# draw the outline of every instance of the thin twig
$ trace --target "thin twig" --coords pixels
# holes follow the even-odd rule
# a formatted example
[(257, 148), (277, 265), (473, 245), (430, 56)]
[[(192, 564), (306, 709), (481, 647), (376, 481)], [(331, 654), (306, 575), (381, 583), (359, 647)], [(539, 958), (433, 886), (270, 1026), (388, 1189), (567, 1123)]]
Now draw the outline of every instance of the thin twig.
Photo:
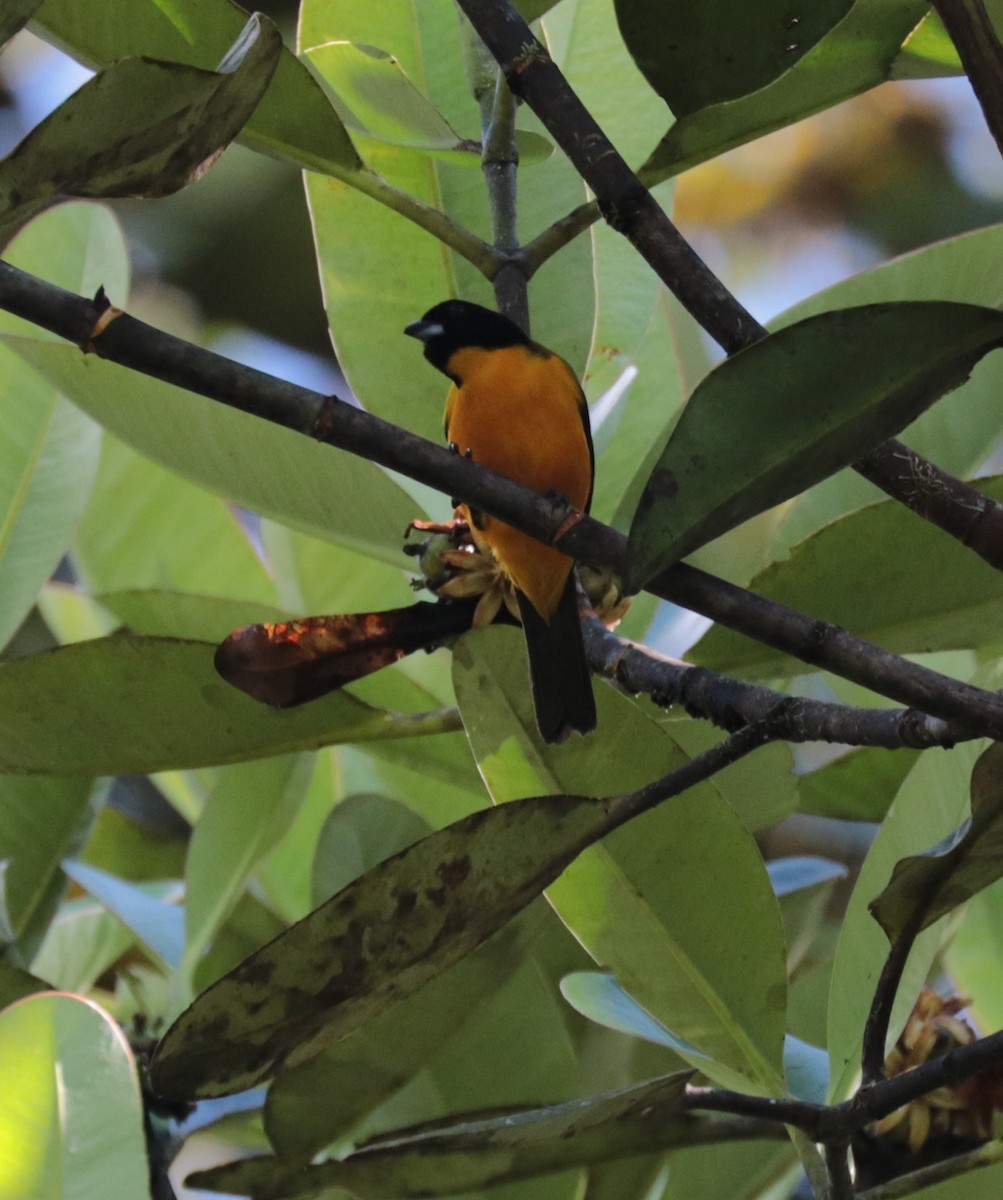
[(938, 1183), (987, 1167), (996, 1165), (1003, 1161), (1003, 1140), (995, 1140), (974, 1150), (939, 1161), (859, 1193), (858, 1200), (900, 1200), (904, 1197), (916, 1194)]
[[(107, 323), (98, 338), (91, 336), (107, 305), (81, 298), (0, 262), (0, 307), (95, 352), (102, 357), (373, 461), (473, 504), (546, 543), (554, 544), (560, 530), (560, 547), (579, 560), (625, 574), (626, 536), (586, 516), (567, 527), (568, 507), (334, 397), (327, 397), (236, 363), (121, 314)], [(843, 631), (684, 564), (676, 564), (650, 582), (647, 589), (823, 670), (829, 670), (924, 713), (963, 725), (969, 734), (1003, 738), (1003, 696), (965, 684), (906, 660)]]
[(863, 1083), (869, 1085), (884, 1079), (885, 1046), (892, 1012), (900, 981), (913, 945), (922, 927), (926, 908), (919, 908), (892, 943), (877, 983), (864, 1029), (861, 1063)]
[(829, 1142), (825, 1148), (825, 1159), (830, 1183), (829, 1200), (853, 1200), (854, 1188), (849, 1163), (849, 1146), (847, 1141)]

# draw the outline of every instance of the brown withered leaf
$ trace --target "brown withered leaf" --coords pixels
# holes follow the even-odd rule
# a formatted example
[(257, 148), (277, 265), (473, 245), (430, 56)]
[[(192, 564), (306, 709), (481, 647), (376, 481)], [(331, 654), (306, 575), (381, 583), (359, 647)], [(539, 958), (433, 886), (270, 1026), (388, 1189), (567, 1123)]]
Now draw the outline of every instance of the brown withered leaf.
[(236, 630), (219, 645), (214, 658), (215, 668), (224, 680), (258, 701), (277, 708), (293, 707), (314, 700), (395, 662), (418, 649), (429, 648), (470, 628), (473, 612), (471, 604), (419, 602), (411, 606), (380, 612), (309, 617), (293, 621), (252, 625)]

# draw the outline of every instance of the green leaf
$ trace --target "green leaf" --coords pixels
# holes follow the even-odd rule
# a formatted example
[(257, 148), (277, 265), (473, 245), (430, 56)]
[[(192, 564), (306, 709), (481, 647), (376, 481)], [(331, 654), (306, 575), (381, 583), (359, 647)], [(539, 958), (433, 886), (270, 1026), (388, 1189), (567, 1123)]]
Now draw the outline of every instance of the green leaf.
[(676, 1036), (660, 1022), (656, 1020), (618, 984), (614, 976), (603, 972), (581, 971), (566, 976), (560, 981), (561, 993), (570, 1005), (585, 1018), (608, 1029), (673, 1050), (694, 1061), (702, 1057), (696, 1047)]
[[(132, 54), (183, 62), (206, 69), (213, 68), (246, 24), (248, 13), (232, 0), (171, 0), (169, 14), (163, 10), (161, 0), (104, 0), (98, 7), (83, 6), (76, 0), (47, 0), (34, 25), (42, 35), (89, 67), (106, 66)], [(362, 167), (349, 137), (318, 83), (290, 50), (284, 48), (265, 102), (258, 107), (241, 134), (241, 141), (259, 151), (289, 160), (307, 168), (349, 176)]]
[[(4, 431), (0, 449), (0, 643), (5, 644), (32, 607), (38, 593), (64, 553), (87, 502), (97, 468), (101, 444), (101, 430), (45, 382), (24, 371), (16, 356), (6, 348), (0, 349), (0, 426)], [(113, 215), (96, 205), (70, 204), (59, 207), (23, 231), (6, 250), (5, 259), (20, 268), (59, 283), (63, 287), (91, 295), (103, 281), (124, 294), (128, 287), (128, 263), (121, 231)], [(14, 322), (5, 314), (0, 317), (0, 328), (9, 328)]]
[(291, 1167), (276, 1159), (247, 1160), (193, 1175), (186, 1181), (191, 1186), (226, 1192), (250, 1192), (276, 1200), (315, 1194), (326, 1188), (342, 1188), (368, 1200), (452, 1194), (588, 1164), (699, 1142), (706, 1122), (683, 1111), (682, 1098), (691, 1072), (683, 1071), (634, 1086), (554, 1106), (510, 1113), (495, 1118), (477, 1119), (476, 1114), (456, 1117), (443, 1129), (385, 1134), (339, 1162), (328, 1162), (304, 1168)]
[(213, 644), (125, 635), (72, 645), (0, 665), (0, 709), (7, 714), (0, 733), (0, 769), (17, 773), (83, 775), (136, 773), (239, 761), (390, 734), (393, 721), (342, 692), (300, 709), (279, 713), (257, 704), (219, 679), (212, 666)]
[(94, 76), (39, 125), (0, 164), (0, 238), (6, 238), (31, 215), (61, 196), (100, 197), (166, 196), (184, 188), (207, 170), (243, 127), (268, 87), (283, 46), (276, 26), (260, 14), (251, 18), (216, 70), (211, 72), (183, 64), (128, 57)]
[(965, 73), (957, 51), (937, 11), (933, 8), (907, 38), (898, 57), (892, 65), (891, 78), (896, 79), (909, 79)]
[[(310, 48), (305, 57), (333, 89), (340, 116), (364, 148), (369, 139), (410, 150), (418, 150), (456, 164), (480, 167), (482, 147), (478, 140), (463, 138), (412, 82), (394, 56), (371, 45), (337, 41)], [(517, 137), (520, 165), (547, 158), (554, 148), (544, 138), (519, 130)]]
[(192, 970), (214, 935), (233, 910), (257, 862), (277, 843), (294, 817), (308, 785), (314, 764), (306, 755), (272, 757), (262, 761), (235, 764), (220, 772), (190, 841), (186, 867), (185, 938), (185, 972)]
[(929, 9), (928, 0), (856, 0), (846, 17), (787, 72), (762, 89), (732, 101), (704, 108), (675, 122), (641, 169), (648, 184), (668, 177), (874, 87), (890, 78), (904, 42)]
[(616, 805), (579, 796), (537, 796), (513, 805), (479, 812), (426, 838), (366, 873), (199, 996), (164, 1036), (152, 1068), (155, 1089), (166, 1096), (223, 1095), (252, 1085), (284, 1066), (295, 1067), (379, 1015), (473, 950), (529, 903), (579, 852), (617, 822)]
[(64, 858), (76, 852), (90, 824), (92, 784), (91, 779), (71, 779), (40, 776), (35, 778), (0, 776), (0, 860), (8, 863), (4, 878), (4, 897), (7, 917), (24, 957), (30, 961), (65, 889), (60, 864)]
[(854, 0), (824, 0), (801, 9), (796, 16), (787, 0), (771, 0), (752, 6), (730, 0), (705, 0), (698, 6), (667, 6), (655, 0), (616, 0), (615, 7), (621, 34), (645, 78), (678, 117), (757, 91), (787, 72), (849, 12)]
[(106, 970), (135, 945), (135, 938), (125, 926), (98, 902), (89, 897), (64, 904), (47, 931), (40, 950), (30, 965), (34, 974), (48, 981), (50, 986), (70, 992), (86, 993)]
[(0, 44), (5, 43), (29, 21), (44, 0), (6, 0), (0, 12)]
[[(927, 750), (907, 777), (877, 835), (861, 869), (846, 912), (835, 955), (828, 1006), (828, 1040), (831, 1068), (830, 1097), (835, 1100), (848, 1096), (858, 1072), (864, 1024), (876, 984), (889, 950), (887, 938), (868, 910), (869, 902), (886, 887), (898, 860), (919, 853), (954, 830), (966, 814), (970, 774), (980, 748), (978, 744), (968, 742), (949, 752)], [(918, 936), (901, 982), (890, 1025), (893, 1038), (902, 1026), (927, 975), (940, 943), (940, 931), (933, 927)]]
[(246, 600), (233, 600), (158, 589), (136, 589), (99, 594), (95, 599), (131, 633), (147, 636), (168, 637), (199, 641), (220, 641), (237, 628), (259, 622), (278, 622), (290, 619), (292, 614), (278, 608), (271, 608)]
[(134, 1060), (124, 1037), (113, 1020), (96, 1005), (79, 997), (44, 993), (20, 1001), (0, 1013), (0, 1059), (18, 1086), (4, 1089), (0, 1101), (0, 1193), (12, 1199), (64, 1196), (68, 1180), (77, 1196), (114, 1196), (126, 1200), (142, 1200), (149, 1195), (148, 1168), (142, 1124), (142, 1105)]
[(882, 927), (892, 943), (906, 930), (925, 929), (1003, 875), (1003, 747), (994, 744), (980, 757), (973, 770), (971, 786), (971, 816), (943, 842), (921, 855), (902, 859), (896, 865), (889, 884), (868, 906), (872, 914)]
[[(1003, 253), (1003, 226), (995, 225), (929, 245), (824, 289), (776, 318), (771, 327), (781, 328), (820, 312), (876, 302), (938, 300), (978, 304), (997, 308), (1003, 305), (1003, 282), (993, 267), (996, 256)], [(997, 403), (1003, 384), (1003, 355), (989, 355), (978, 366), (950, 405), (936, 405), (921, 416), (904, 435), (910, 447), (961, 478), (969, 478), (981, 469), (987, 449), (1003, 432), (1003, 408)], [(874, 486), (849, 469), (826, 480), (785, 507), (773, 557), (785, 557), (786, 547), (849, 511), (874, 503)]]
[[(794, 546), (788, 559), (773, 563), (750, 581), (750, 588), (758, 594), (845, 628), (894, 653), (908, 654), (980, 647), (997, 641), (999, 624), (1003, 616), (1003, 576), (959, 542), (895, 502), (889, 501), (854, 512)], [(733, 675), (764, 677), (803, 672), (803, 662), (715, 625), (690, 652), (693, 661)], [(1003, 500), (1003, 478), (977, 480), (973, 486), (996, 501)], [(935, 560), (938, 570), (931, 572), (928, 565)]]
[(980, 358), (1003, 341), (1003, 318), (994, 310), (945, 303), (905, 302), (834, 311), (813, 317), (774, 334), (722, 363), (693, 393), (646, 486), (630, 531), (631, 575), (635, 587), (716, 536), (832, 474), (900, 430), (946, 392), (962, 383)]
[(33, 339), (7, 337), (7, 344), (39, 373), (114, 434), (157, 463), (235, 503), (298, 528), (399, 565), (403, 532), (412, 518), (422, 515), (419, 507), (390, 476), (367, 461), (323, 445), (310, 438), (97, 358), (81, 355), (76, 347)]
[(13, 965), (8, 960), (0, 960), (0, 1010), (25, 997), (40, 992), (50, 991), (50, 987), (48, 983)]
[[(121, 598), (123, 620), (135, 615), (142, 632), (153, 632), (156, 623), (171, 624), (171, 635), (181, 636), (184, 625), (218, 625), (199, 609), (199, 596), (230, 597), (254, 606), (253, 620), (267, 620), (276, 609), (276, 585), (248, 536), (224, 501), (149, 461), (111, 435), (105, 435), (95, 488), (73, 544), (74, 564), (86, 586), (95, 594), (154, 588), (194, 594), (197, 598), (171, 605)], [(203, 634), (201, 640), (217, 640), (216, 632)]]
[(878, 748), (857, 748), (821, 768), (799, 777), (797, 783), (800, 799), (799, 812), (849, 821), (879, 821), (884, 818), (898, 790), (919, 756), (919, 751), (904, 748), (892, 751)]
[[(706, 782), (635, 820), (580, 857), (548, 890), (548, 899), (580, 943), (649, 1013), (700, 1052), (700, 1068), (724, 1085), (775, 1091), (780, 1085), (786, 978), (780, 911), (753, 837), (715, 787)], [(516, 630), (496, 628), (465, 635), (454, 649), (454, 679), (464, 723), (483, 778), (497, 804), (528, 793), (559, 789), (610, 794), (640, 786), (686, 760), (678, 745), (635, 704), (602, 684), (595, 690), (602, 736), (557, 747), (544, 747), (535, 730), (520, 636)], [(716, 881), (729, 879), (727, 904)]]

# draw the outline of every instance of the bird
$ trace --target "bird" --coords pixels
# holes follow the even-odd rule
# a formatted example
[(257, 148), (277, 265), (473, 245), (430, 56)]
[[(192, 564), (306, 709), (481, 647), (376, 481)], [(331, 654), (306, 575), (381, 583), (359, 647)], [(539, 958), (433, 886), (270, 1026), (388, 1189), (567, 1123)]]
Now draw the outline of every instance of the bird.
[[(586, 400), (576, 373), (564, 359), (533, 340), (513, 321), (489, 308), (455, 298), (435, 305), (403, 331), (423, 343), (424, 358), (451, 380), (443, 417), (448, 446), (479, 464), (540, 492), (560, 495), (584, 513), (589, 510), (594, 480), (594, 455)], [(485, 513), (461, 504), (475, 544), (491, 551), (516, 590), (528, 655), (531, 689), (538, 728), (546, 743), (562, 743), (573, 730), (585, 735), (596, 727), (596, 708), (577, 608), (573, 559)]]

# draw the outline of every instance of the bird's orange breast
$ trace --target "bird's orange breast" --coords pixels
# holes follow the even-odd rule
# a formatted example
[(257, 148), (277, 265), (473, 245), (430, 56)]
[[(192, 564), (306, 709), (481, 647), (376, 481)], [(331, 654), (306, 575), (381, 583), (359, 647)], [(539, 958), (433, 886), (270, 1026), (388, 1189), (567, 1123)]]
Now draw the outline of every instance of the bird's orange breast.
[[(464, 348), (453, 354), (448, 373), (459, 380), (447, 398), (445, 425), (448, 441), (457, 445), (461, 454), (470, 453), (474, 461), (542, 493), (551, 489), (581, 509), (586, 509), (591, 495), (593, 468), (584, 397), (575, 374), (563, 359), (534, 345), (490, 349)], [(573, 560), (493, 518), (483, 517), (474, 537), (488, 543), (506, 572), (547, 621), (556, 609)]]

